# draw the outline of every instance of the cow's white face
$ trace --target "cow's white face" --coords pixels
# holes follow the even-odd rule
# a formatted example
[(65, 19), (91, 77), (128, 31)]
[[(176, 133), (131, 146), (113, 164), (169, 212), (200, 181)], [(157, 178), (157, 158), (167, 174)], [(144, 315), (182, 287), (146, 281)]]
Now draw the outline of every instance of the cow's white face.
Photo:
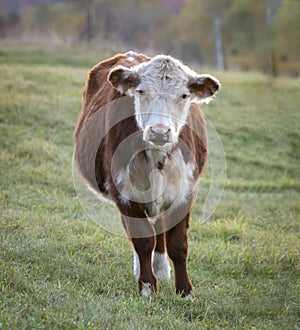
[(138, 125), (143, 133), (143, 139), (155, 145), (164, 146), (173, 144), (177, 142), (180, 132), (186, 121), (191, 102), (203, 102), (208, 103), (220, 88), (220, 83), (215, 77), (205, 74), (199, 75), (177, 60), (170, 56), (158, 55), (149, 61), (130, 68), (119, 66), (111, 70), (108, 79), (111, 84), (121, 92), (134, 97), (136, 118)]

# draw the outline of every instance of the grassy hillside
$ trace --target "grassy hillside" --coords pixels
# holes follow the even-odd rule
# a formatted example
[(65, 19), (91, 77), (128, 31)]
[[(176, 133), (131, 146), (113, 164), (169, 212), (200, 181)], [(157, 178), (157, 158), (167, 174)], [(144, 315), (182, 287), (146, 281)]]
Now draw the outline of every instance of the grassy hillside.
[(196, 205), (190, 232), (189, 270), (197, 298), (194, 302), (181, 299), (174, 294), (173, 282), (161, 283), (159, 294), (148, 300), (140, 299), (132, 273), (132, 256), (127, 240), (104, 231), (87, 218), (78, 201), (73, 187), (71, 168), (73, 130), (81, 105), (81, 95), (88, 68), (107, 55), (79, 51), (2, 49), (0, 53), (0, 169), (1, 173), (0, 264), (0, 329), (300, 329), (300, 188), (299, 171), (300, 149), (300, 80), (283, 78), (273, 79), (254, 73), (230, 73), (216, 74), (222, 83), (222, 89), (215, 101), (204, 108), (205, 114), (215, 126), (223, 142), (227, 163), (227, 179), (223, 199), (210, 221), (202, 226), (196, 219), (201, 207)]

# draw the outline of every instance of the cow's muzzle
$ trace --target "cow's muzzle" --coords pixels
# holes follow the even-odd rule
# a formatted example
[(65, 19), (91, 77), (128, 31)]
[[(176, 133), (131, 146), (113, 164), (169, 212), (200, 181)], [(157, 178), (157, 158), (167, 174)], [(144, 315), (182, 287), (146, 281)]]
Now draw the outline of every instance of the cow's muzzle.
[(160, 146), (170, 142), (171, 134), (171, 129), (166, 126), (162, 124), (156, 124), (156, 125), (149, 127), (147, 134), (147, 140), (151, 142), (156, 145), (160, 145)]

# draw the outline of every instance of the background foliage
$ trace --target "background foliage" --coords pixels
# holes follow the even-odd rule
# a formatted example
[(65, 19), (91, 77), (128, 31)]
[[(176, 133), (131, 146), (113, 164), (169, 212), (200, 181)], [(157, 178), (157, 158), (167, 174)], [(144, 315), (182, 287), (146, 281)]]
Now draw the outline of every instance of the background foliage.
[(136, 0), (20, 0), (11, 1), (0, 0), (0, 34), (3, 40), (18, 38), (25, 41), (42, 43), (46, 44), (61, 43), (77, 44), (86, 41), (103, 48), (114, 45), (118, 49), (124, 49), (147, 50), (151, 52), (169, 53), (186, 61), (193, 61), (205, 66), (216, 66), (216, 42), (215, 19), (220, 20), (220, 35), (225, 68), (247, 70), (255, 69), (275, 75), (282, 74), (299, 76), (300, 58), (300, 0), (163, 0), (144, 1)]

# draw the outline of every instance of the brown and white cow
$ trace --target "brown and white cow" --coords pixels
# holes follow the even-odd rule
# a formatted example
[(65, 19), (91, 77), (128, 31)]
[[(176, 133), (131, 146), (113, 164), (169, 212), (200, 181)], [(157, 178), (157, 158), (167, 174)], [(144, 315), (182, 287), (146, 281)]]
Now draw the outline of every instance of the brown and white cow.
[(220, 87), (219, 81), (212, 76), (205, 74), (200, 75), (170, 56), (160, 55), (150, 58), (144, 55), (131, 52), (117, 55), (96, 65), (90, 72), (83, 94), (83, 107), (76, 127), (74, 160), (79, 171), (93, 191), (113, 201), (121, 213), (122, 223), (134, 249), (134, 272), (142, 295), (147, 296), (158, 289), (157, 279), (170, 278), (170, 267), (167, 254), (174, 264), (176, 292), (184, 297), (192, 293), (193, 288), (187, 272), (187, 261), (188, 247), (187, 234), (191, 208), (194, 200), (196, 183), (202, 174), (207, 160), (207, 142), (205, 122), (197, 103), (210, 101)]

